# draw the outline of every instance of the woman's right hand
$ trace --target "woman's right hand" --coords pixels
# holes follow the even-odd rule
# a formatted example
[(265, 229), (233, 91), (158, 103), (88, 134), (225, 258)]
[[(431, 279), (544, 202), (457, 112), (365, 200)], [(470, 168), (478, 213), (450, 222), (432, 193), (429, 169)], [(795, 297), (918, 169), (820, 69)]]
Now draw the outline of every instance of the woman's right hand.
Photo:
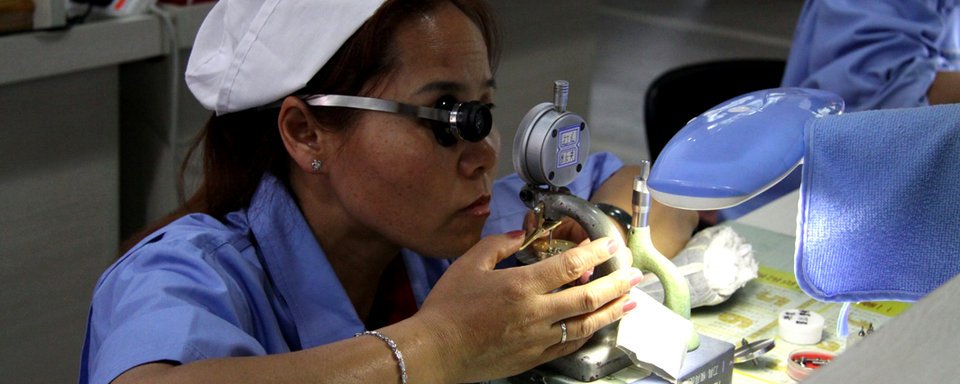
[[(517, 251), (523, 240), (523, 230), (486, 237), (450, 266), (433, 289), (420, 310), (412, 319), (426, 326), (441, 366), (432, 368), (443, 371), (443, 376), (454, 381), (479, 381), (514, 375), (579, 349), (593, 333), (619, 319), (637, 305), (626, 293), (642, 279), (642, 273), (634, 268), (622, 269), (586, 284), (551, 293), (555, 289), (576, 280), (587, 271), (619, 252), (629, 251), (621, 242), (608, 238), (586, 241), (579, 246), (556, 256), (532, 265), (499, 270), (493, 269), (497, 263)], [(560, 343), (562, 337), (561, 322), (566, 324), (566, 342)]]

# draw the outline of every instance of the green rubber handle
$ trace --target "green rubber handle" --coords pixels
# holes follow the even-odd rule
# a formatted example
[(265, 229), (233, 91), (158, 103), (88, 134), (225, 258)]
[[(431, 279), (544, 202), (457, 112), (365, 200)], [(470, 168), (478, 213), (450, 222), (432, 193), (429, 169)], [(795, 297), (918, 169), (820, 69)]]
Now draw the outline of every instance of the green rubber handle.
[[(630, 229), (628, 245), (633, 255), (633, 266), (644, 271), (650, 271), (658, 277), (664, 288), (664, 305), (675, 313), (689, 320), (691, 313), (689, 288), (685, 278), (676, 266), (653, 246), (649, 227), (634, 227)], [(692, 351), (698, 348), (700, 344), (699, 337), (695, 329), (688, 345), (688, 351)]]

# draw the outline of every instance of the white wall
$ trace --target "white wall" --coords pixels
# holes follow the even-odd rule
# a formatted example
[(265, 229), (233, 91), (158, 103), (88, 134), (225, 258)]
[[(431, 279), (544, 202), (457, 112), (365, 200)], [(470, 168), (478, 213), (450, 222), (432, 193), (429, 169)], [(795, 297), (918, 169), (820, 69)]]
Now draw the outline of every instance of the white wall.
[(0, 373), (4, 382), (75, 382), (91, 292), (99, 275), (115, 256), (119, 232), (118, 111), (117, 68), (110, 67), (0, 86), (0, 243)]
[(537, 0), (490, 0), (503, 22), (504, 47), (500, 67), (496, 75), (498, 85), (494, 118), (502, 137), (498, 176), (504, 176), (514, 172), (511, 156), (514, 137), (521, 119), (533, 107), (540, 103), (553, 101), (553, 85), (555, 80), (567, 80), (570, 84), (568, 110), (587, 118), (590, 108), (590, 95), (597, 43), (600, 0), (552, 0), (548, 2)]

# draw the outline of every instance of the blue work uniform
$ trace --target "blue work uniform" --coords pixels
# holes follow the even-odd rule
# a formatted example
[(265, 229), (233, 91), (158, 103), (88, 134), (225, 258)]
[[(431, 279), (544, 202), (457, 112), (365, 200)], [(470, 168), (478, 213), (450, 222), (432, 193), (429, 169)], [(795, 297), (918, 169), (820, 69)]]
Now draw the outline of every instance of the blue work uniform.
[(828, 90), (838, 94), (845, 100), (848, 111), (925, 106), (929, 104), (926, 94), (938, 71), (959, 71), (960, 64), (960, 0), (807, 0), (800, 16), (793, 40), (782, 85)]
[[(142, 240), (108, 269), (98, 281), (93, 296), (81, 361), (79, 383), (107, 383), (131, 368), (148, 362), (167, 361), (185, 363), (210, 358), (275, 354), (305, 349), (349, 338), (366, 329), (291, 195), (276, 177), (265, 174), (247, 209), (230, 213), (221, 221), (205, 214), (191, 214), (177, 220)], [(520, 228), (527, 208), (521, 204), (517, 194), (524, 183), (515, 175), (495, 182), (491, 205), (491, 215), (482, 233), (497, 234)], [(418, 308), (452, 260), (427, 258), (404, 249), (401, 253)], [(589, 158), (580, 177), (569, 187), (573, 193), (586, 198), (623, 164), (611, 154), (598, 154)]]

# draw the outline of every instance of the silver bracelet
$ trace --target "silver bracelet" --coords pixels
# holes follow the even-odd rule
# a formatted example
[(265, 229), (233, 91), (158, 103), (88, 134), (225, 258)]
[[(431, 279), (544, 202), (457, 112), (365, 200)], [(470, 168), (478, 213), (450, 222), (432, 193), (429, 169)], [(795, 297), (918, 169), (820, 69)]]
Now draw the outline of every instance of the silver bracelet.
[(377, 337), (387, 343), (388, 347), (392, 350), (398, 362), (401, 373), (401, 384), (407, 384), (407, 379), (408, 379), (402, 354), (398, 348), (395, 342), (386, 336), (376, 331), (366, 331), (364, 332), (355, 334), (355, 337), (366, 335), (372, 335)]

